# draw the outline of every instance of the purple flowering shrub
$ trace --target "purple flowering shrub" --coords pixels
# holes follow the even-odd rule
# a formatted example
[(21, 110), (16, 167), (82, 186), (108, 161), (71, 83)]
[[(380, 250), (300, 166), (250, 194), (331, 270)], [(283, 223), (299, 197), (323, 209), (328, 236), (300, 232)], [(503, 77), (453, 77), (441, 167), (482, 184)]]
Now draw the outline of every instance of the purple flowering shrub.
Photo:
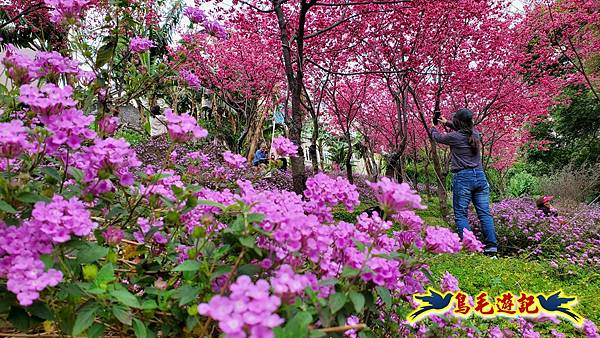
[[(495, 221), (500, 249), (508, 254), (520, 254), (535, 257), (539, 256), (551, 259), (551, 265), (555, 265), (560, 262), (585, 266), (598, 266), (600, 262), (600, 205), (582, 205), (572, 209), (560, 209), (558, 217), (545, 216), (543, 212), (537, 209), (534, 201), (524, 198), (504, 200), (493, 205), (491, 211)], [(470, 221), (477, 227), (476, 215), (470, 215)]]

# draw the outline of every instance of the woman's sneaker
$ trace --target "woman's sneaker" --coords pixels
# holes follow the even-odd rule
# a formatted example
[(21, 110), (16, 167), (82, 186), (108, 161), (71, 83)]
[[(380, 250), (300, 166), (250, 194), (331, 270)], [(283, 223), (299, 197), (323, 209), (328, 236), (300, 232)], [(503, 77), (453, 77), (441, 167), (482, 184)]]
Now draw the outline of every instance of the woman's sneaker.
[(497, 259), (497, 251), (484, 251), (484, 255), (485, 255), (493, 259)]

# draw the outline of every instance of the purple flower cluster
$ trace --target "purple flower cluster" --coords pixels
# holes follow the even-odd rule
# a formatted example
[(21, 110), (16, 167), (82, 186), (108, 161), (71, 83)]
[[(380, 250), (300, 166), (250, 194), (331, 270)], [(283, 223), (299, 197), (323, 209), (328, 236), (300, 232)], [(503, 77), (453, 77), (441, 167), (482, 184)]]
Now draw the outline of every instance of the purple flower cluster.
[(188, 17), (192, 23), (203, 24), (206, 22), (207, 18), (206, 13), (202, 10), (198, 8), (187, 6), (184, 10), (184, 15)]
[[(556, 261), (583, 266), (596, 266), (600, 264), (600, 238), (596, 235), (600, 230), (600, 206), (596, 205), (587, 206), (583, 205), (570, 209), (563, 209), (559, 210), (560, 217), (545, 216), (543, 212), (537, 209), (533, 200), (522, 198), (516, 199), (507, 199), (493, 205), (491, 211), (495, 221), (498, 235), (499, 247), (510, 253), (519, 253), (526, 252), (538, 256), (552, 258), (551, 265), (557, 265)], [(472, 214), (469, 218), (476, 231), (478, 222)]]
[(280, 298), (270, 294), (270, 287), (268, 282), (261, 279), (254, 284), (248, 276), (240, 276), (228, 289), (232, 292), (227, 297), (218, 295), (213, 297), (208, 303), (201, 303), (198, 307), (198, 313), (204, 316), (208, 316), (219, 322), (219, 328), (224, 332), (226, 337), (246, 337), (249, 335), (253, 337), (274, 337), (272, 329), (282, 324), (285, 321), (275, 313), (281, 304)]
[(458, 280), (450, 273), (446, 271), (443, 276), (441, 282), (441, 291), (444, 292), (456, 292), (460, 290)]
[(227, 33), (225, 29), (218, 21), (214, 20), (207, 20), (203, 25), (206, 30), (209, 34), (211, 34), (222, 40), (227, 38)]
[(383, 207), (385, 211), (390, 215), (404, 210), (417, 209), (423, 209), (426, 207), (421, 204), (421, 197), (406, 183), (399, 184), (384, 176), (379, 182), (370, 183), (371, 188), (375, 191), (375, 196), (377, 200)]
[[(145, 243), (145, 236), (154, 228), (158, 229), (162, 229), (163, 225), (163, 221), (161, 219), (153, 220), (149, 220), (145, 218), (140, 217), (137, 221), (140, 230), (133, 233), (133, 236), (136, 241), (140, 243)], [(152, 239), (154, 243), (161, 244), (166, 244), (166, 239), (162, 233), (156, 230), (153, 235)]]
[(425, 245), (431, 252), (438, 253), (455, 253), (461, 251), (461, 243), (458, 234), (447, 228), (442, 227), (438, 227), (428, 226), (425, 230), (426, 233), (425, 238)]
[(81, 237), (89, 234), (98, 225), (90, 220), (90, 214), (85, 205), (75, 197), (68, 200), (59, 195), (55, 195), (50, 203), (39, 202), (35, 204), (32, 213), (32, 218), (30, 221), (34, 227), (49, 237), (55, 243), (62, 243), (68, 241), (73, 235)]
[(227, 151), (223, 153), (223, 155), (224, 161), (230, 166), (233, 168), (238, 169), (243, 169), (246, 163), (246, 158), (238, 154), (234, 154), (230, 151)]
[(62, 279), (62, 273), (54, 269), (45, 270), (44, 264), (40, 259), (40, 255), (51, 253), (55, 243), (59, 244), (68, 240), (73, 236), (86, 236), (98, 225), (90, 220), (90, 214), (85, 205), (75, 197), (65, 200), (62, 196), (56, 195), (49, 203), (39, 202), (35, 204), (31, 218), (18, 227), (13, 226), (9, 227), (0, 222), (0, 276), (7, 278), (7, 289), (16, 294), (20, 304), (24, 306), (31, 305), (39, 296), (39, 292), (48, 286), (56, 286)]
[(478, 252), (483, 252), (484, 246), (476, 237), (473, 232), (467, 229), (463, 229), (463, 248), (467, 250), (467, 251)]
[(119, 118), (115, 116), (111, 116), (107, 115), (103, 117), (98, 121), (98, 129), (106, 135), (111, 136), (115, 133), (119, 126)]
[(103, 140), (97, 140), (95, 144), (86, 148), (81, 152), (74, 155), (75, 164), (84, 174), (84, 181), (89, 184), (88, 188), (90, 193), (98, 194), (110, 191), (114, 188), (110, 178), (111, 174), (115, 175), (122, 186), (129, 186), (133, 184), (134, 178), (133, 174), (130, 170), (137, 167), (142, 163), (137, 160), (135, 152), (130, 148), (128, 143), (123, 139), (108, 138)]
[(21, 86), (19, 100), (30, 108), (33, 112), (37, 113), (40, 120), (46, 124), (48, 120), (48, 116), (60, 113), (63, 109), (75, 106), (76, 105), (76, 101), (72, 99), (73, 89), (67, 85), (62, 88), (52, 83), (48, 83), (39, 88), (33, 85), (26, 84)]
[(81, 71), (79, 68), (79, 62), (63, 56), (59, 53), (55, 51), (50, 52), (37, 52), (36, 57), (36, 65), (38, 69), (37, 77), (50, 77), (62, 74), (71, 74), (78, 75)]
[(13, 45), (9, 45), (6, 50), (6, 56), (3, 58), (2, 62), (6, 68), (8, 76), (13, 82), (15, 85), (19, 86), (30, 82), (38, 77), (39, 66), (30, 58), (17, 52)]
[(190, 71), (186, 70), (181, 70), (179, 73), (181, 77), (184, 81), (190, 88), (198, 90), (200, 89), (202, 84), (200, 79), (199, 79), (197, 75)]
[(44, 0), (45, 4), (54, 8), (51, 12), (51, 16), (50, 20), (55, 23), (62, 23), (72, 18), (77, 19), (81, 17), (82, 11), (86, 6), (90, 0)]
[(333, 218), (331, 214), (331, 208), (341, 203), (343, 203), (348, 210), (352, 211), (354, 207), (360, 204), (358, 193), (355, 186), (349, 183), (346, 179), (339, 177), (333, 178), (323, 173), (320, 173), (306, 180), (306, 188), (303, 195), (308, 199), (306, 206), (307, 211), (318, 216), (321, 222), (332, 222)]
[(28, 131), (20, 120), (13, 120), (9, 122), (0, 123), (0, 157), (12, 159), (16, 157), (28, 150), (31, 149), (31, 144), (28, 139)]
[(71, 149), (79, 149), (84, 140), (90, 140), (97, 136), (95, 132), (88, 128), (94, 119), (92, 116), (85, 116), (82, 111), (74, 108), (64, 110), (58, 114), (54, 115), (50, 115), (45, 119), (46, 127), (52, 133), (46, 140), (46, 149), (49, 154), (57, 154), (57, 150), (62, 146), (66, 146)]
[(8, 76), (13, 82), (17, 86), (30, 83), (31, 81), (45, 77), (49, 82), (57, 82), (59, 75), (74, 75), (81, 81), (87, 84), (96, 78), (94, 72), (85, 71), (79, 68), (79, 62), (66, 57), (55, 51), (49, 52), (38, 51), (34, 59), (31, 58), (18, 52), (14, 46), (8, 44), (6, 54), (2, 61), (6, 68)]
[(129, 46), (130, 50), (134, 53), (141, 53), (146, 51), (155, 46), (154, 42), (152, 40), (142, 37), (135, 37), (130, 40)]
[(317, 289), (317, 279), (313, 274), (309, 273), (303, 274), (305, 275), (296, 274), (291, 266), (287, 264), (283, 264), (279, 269), (275, 271), (274, 275), (270, 280), (272, 288), (274, 293), (283, 299), (288, 299), (293, 300), (293, 297), (297, 295), (303, 294), (305, 289), (309, 287), (313, 289)]
[(298, 148), (292, 141), (283, 136), (279, 136), (272, 139), (272, 146), (279, 157), (286, 157), (290, 156), (293, 157), (297, 156)]
[(115, 245), (119, 244), (124, 237), (125, 232), (121, 229), (113, 226), (110, 226), (105, 229), (105, 231), (101, 234), (108, 245)]
[(164, 114), (168, 123), (167, 128), (172, 141), (184, 143), (194, 139), (199, 139), (208, 136), (208, 132), (199, 126), (194, 118), (188, 114), (176, 114), (170, 109), (166, 109)]

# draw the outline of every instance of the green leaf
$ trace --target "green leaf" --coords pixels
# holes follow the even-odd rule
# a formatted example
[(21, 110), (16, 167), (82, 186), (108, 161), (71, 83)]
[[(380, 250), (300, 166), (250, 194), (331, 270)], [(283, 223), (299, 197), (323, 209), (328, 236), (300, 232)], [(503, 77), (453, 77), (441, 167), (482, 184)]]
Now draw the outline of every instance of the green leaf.
[(79, 249), (77, 256), (77, 261), (82, 264), (87, 264), (95, 262), (102, 258), (103, 258), (107, 255), (109, 251), (109, 247), (103, 247), (99, 245), (91, 243), (87, 243)]
[(326, 279), (318, 282), (318, 285), (323, 286), (335, 285), (340, 283), (338, 279)]
[(113, 265), (111, 263), (109, 263), (105, 265), (98, 271), (95, 281), (96, 280), (96, 284), (107, 283), (112, 281), (116, 279), (115, 278)]
[(244, 246), (249, 248), (253, 248), (255, 247), (256, 239), (255, 237), (249, 236), (247, 237), (243, 237), (239, 238), (240, 243)]
[(146, 299), (148, 300), (144, 300), (142, 304), (142, 309), (147, 310), (152, 310), (158, 308), (157, 302), (151, 299)]
[(53, 320), (54, 318), (53, 314), (52, 313), (48, 307), (47, 304), (39, 301), (33, 304), (27, 308), (27, 311), (35, 316), (45, 320)]
[(353, 238), (352, 240), (354, 243), (357, 249), (362, 252), (365, 251), (366, 247), (365, 244)]
[(23, 192), (18, 195), (17, 195), (16, 199), (22, 202), (27, 203), (35, 203), (41, 201), (45, 202), (49, 202), (50, 198), (30, 192)]
[(94, 303), (89, 303), (79, 310), (72, 330), (72, 335), (76, 336), (80, 334), (85, 331), (89, 327), (90, 327), (94, 320), (97, 312), (99, 308), (98, 304)]
[(72, 177), (78, 182), (82, 182), (84, 176), (83, 172), (79, 169), (74, 167), (69, 167), (69, 172)]
[(136, 338), (147, 338), (147, 330), (145, 324), (141, 321), (136, 318), (134, 318), (133, 321), (133, 327)]
[(310, 337), (325, 337), (326, 335), (326, 334), (320, 331), (316, 330), (312, 330), (311, 332), (310, 330)]
[(115, 218), (113, 217), (119, 216), (127, 212), (126, 211), (123, 207), (122, 207), (118, 205), (114, 207), (110, 209), (110, 210), (106, 217), (108, 219)]
[(357, 313), (361, 313), (364, 307), (365, 303), (365, 297), (360, 293), (353, 291), (351, 291), (349, 295), (350, 298), (352, 302)]
[(132, 324), (133, 315), (129, 308), (124, 307), (119, 305), (113, 305), (112, 308), (112, 312), (115, 317), (122, 323), (126, 325), (131, 326)]
[(253, 276), (257, 274), (261, 271), (261, 269), (258, 265), (254, 264), (247, 264), (243, 265), (238, 268), (238, 272), (240, 275), (244, 275)]
[(109, 41), (98, 49), (95, 64), (96, 68), (100, 68), (110, 61), (109, 60), (113, 57), (114, 51), (116, 45), (114, 40), (110, 39)]
[(191, 260), (186, 260), (181, 264), (173, 269), (172, 271), (176, 272), (189, 271), (197, 271), (199, 270), (201, 266), (200, 262)]
[(113, 290), (109, 292), (109, 294), (122, 304), (135, 308), (141, 308), (141, 306), (137, 297), (132, 294), (128, 291), (123, 289), (124, 290)]
[(43, 172), (43, 173), (52, 178), (56, 181), (59, 182), (62, 180), (61, 176), (57, 169), (56, 169), (52, 167), (45, 167), (40, 170)]
[(377, 292), (381, 298), (388, 307), (392, 305), (392, 300), (390, 292), (388, 289), (380, 286), (379, 286), (375, 288)]
[(88, 330), (87, 338), (97, 338), (101, 337), (104, 332), (105, 328), (106, 327), (102, 324), (98, 323), (94, 323)]
[(230, 266), (219, 266), (213, 273), (210, 278), (210, 282), (211, 281), (232, 271), (232, 267)]
[(248, 217), (246, 218), (248, 223), (259, 223), (263, 221), (265, 217), (265, 215), (260, 213), (252, 213), (246, 216)]
[(0, 200), (0, 210), (5, 212), (8, 213), (13, 213), (11, 214), (17, 213), (17, 210), (9, 204), (6, 202), (2, 200)]
[(360, 272), (358, 269), (350, 268), (352, 267), (345, 266), (344, 268), (341, 276), (345, 278), (357, 276)]
[(28, 331), (36, 325), (42, 322), (42, 320), (35, 317), (31, 317), (26, 311), (19, 307), (13, 306), (10, 310), (7, 319), (14, 327), (20, 331)]
[(186, 284), (181, 287), (177, 289), (175, 294), (173, 296), (174, 298), (179, 299), (179, 306), (181, 306), (189, 303), (193, 301), (197, 296), (200, 290), (200, 288), (196, 288), (192, 287)]
[(309, 329), (308, 328), (312, 321), (312, 317), (310, 313), (306, 312), (298, 312), (286, 325), (284, 330), (285, 334), (282, 336), (291, 338), (298, 337), (307, 337)]
[(206, 205), (216, 207), (222, 210), (226, 208), (226, 206), (220, 203), (209, 200), (204, 200), (200, 199), (202, 200), (198, 200), (198, 204)]
[(347, 298), (345, 294), (340, 292), (335, 292), (337, 293), (330, 295), (328, 303), (332, 313), (335, 313), (341, 309), (345, 304), (347, 300)]

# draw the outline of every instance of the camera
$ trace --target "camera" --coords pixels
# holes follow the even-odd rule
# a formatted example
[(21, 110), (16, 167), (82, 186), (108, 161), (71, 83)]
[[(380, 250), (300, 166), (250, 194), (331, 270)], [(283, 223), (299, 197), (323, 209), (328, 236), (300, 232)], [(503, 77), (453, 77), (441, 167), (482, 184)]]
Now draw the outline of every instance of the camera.
[(434, 112), (433, 123), (434, 125), (438, 125), (439, 121), (440, 116), (441, 118), (441, 113), (440, 111), (436, 111)]

